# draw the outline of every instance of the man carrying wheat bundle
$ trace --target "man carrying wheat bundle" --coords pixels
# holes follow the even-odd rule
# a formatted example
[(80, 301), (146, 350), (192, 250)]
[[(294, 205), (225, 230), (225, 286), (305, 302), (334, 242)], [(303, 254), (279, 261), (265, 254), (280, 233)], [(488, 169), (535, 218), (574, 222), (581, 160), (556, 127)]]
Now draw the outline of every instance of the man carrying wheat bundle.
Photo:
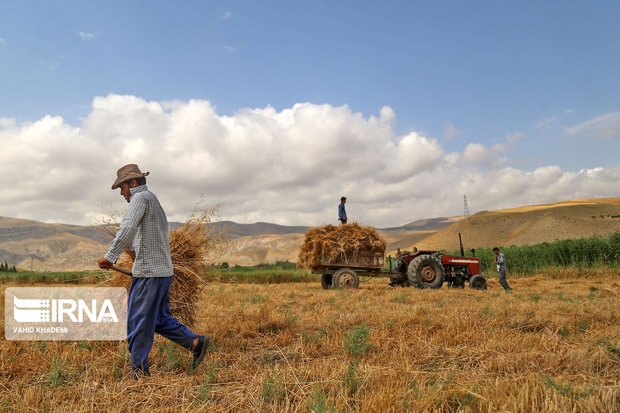
[(136, 378), (150, 375), (148, 358), (155, 332), (175, 342), (193, 353), (193, 369), (203, 361), (210, 337), (197, 335), (171, 315), (169, 299), (169, 294), (173, 273), (167, 217), (157, 198), (146, 186), (146, 177), (150, 172), (142, 173), (136, 164), (128, 164), (119, 169), (112, 189), (120, 188), (121, 194), (130, 205), (119, 227), (108, 251), (98, 262), (100, 269), (110, 269), (128, 245), (136, 253), (132, 271), (132, 279), (128, 301), (127, 326), (127, 336), (131, 365)]

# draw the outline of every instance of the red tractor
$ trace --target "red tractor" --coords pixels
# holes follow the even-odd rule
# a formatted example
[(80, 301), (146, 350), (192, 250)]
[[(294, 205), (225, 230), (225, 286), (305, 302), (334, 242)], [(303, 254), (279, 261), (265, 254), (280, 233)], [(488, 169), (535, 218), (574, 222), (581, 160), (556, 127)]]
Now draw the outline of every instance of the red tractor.
[(394, 266), (389, 270), (393, 274), (400, 274), (390, 278), (391, 286), (415, 286), (419, 288), (427, 288), (434, 289), (441, 288), (444, 282), (448, 282), (448, 287), (457, 288), (464, 288), (466, 280), (473, 289), (487, 289), (486, 279), (480, 273), (480, 259), (475, 257), (475, 249), (471, 249), (472, 257), (465, 257), (461, 236), (459, 232), (460, 251), (462, 256), (455, 256), (432, 250), (424, 250), (400, 253)]
[(473, 289), (486, 289), (487, 284), (486, 280), (480, 273), (480, 259), (475, 257), (454, 256), (431, 250), (420, 250), (418, 251), (401, 253), (391, 270), (390, 285), (395, 286), (411, 286), (434, 289), (441, 288), (444, 282), (448, 282), (448, 287), (459, 288), (464, 288), (466, 280)]
[(475, 250), (471, 249), (473, 257), (465, 257), (461, 241), (461, 256), (455, 256), (432, 250), (416, 250), (412, 252), (403, 252), (398, 254), (396, 262), (392, 265), (390, 256), (390, 267), (389, 272), (384, 272), (384, 250), (361, 252), (354, 257), (350, 257), (345, 261), (329, 262), (325, 260), (312, 271), (322, 275), (321, 284), (324, 289), (337, 288), (359, 288), (359, 275), (385, 277), (390, 277), (390, 286), (415, 286), (422, 289), (440, 289), (445, 281), (449, 287), (458, 288), (464, 288), (467, 281), (471, 288), (486, 290), (488, 281), (480, 273), (480, 259), (475, 256)]

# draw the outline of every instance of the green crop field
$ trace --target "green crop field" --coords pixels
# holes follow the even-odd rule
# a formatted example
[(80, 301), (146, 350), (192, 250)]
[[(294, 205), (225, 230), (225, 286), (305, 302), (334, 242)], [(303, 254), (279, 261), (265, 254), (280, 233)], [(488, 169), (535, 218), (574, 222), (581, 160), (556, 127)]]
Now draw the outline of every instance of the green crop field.
[(59, 283), (78, 284), (90, 284), (99, 282), (104, 280), (106, 275), (101, 271), (69, 271), (65, 272), (0, 272), (0, 283), (33, 284), (55, 284)]
[(206, 280), (230, 283), (273, 284), (290, 283), (299, 283), (319, 281), (321, 276), (309, 273), (311, 271), (298, 269), (295, 263), (287, 262), (278, 262), (274, 264), (262, 264), (254, 266), (239, 266), (229, 267), (215, 266), (207, 267), (205, 271)]
[[(498, 246), (507, 258), (507, 270), (509, 274), (525, 276), (549, 269), (568, 268), (578, 269), (604, 267), (616, 267), (620, 265), (620, 231), (604, 237), (592, 237), (577, 239), (558, 240), (554, 242), (531, 245), (506, 247)], [(496, 272), (493, 262), (495, 256), (491, 248), (476, 249), (476, 256), (481, 258), (481, 270), (484, 274)], [(450, 253), (460, 255), (457, 250)]]

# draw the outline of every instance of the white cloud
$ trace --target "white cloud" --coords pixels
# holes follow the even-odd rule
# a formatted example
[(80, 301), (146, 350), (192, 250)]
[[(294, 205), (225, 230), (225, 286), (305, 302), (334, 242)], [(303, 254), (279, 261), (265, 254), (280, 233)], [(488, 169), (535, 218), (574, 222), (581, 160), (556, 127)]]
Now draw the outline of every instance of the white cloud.
[(4, 39), (2, 38), (0, 38), (0, 44), (5, 44), (6, 43)]
[(586, 135), (592, 137), (605, 139), (620, 136), (620, 112), (612, 112), (597, 117), (572, 127), (565, 128), (566, 133), (570, 135)]
[(548, 117), (536, 123), (535, 128), (543, 130), (550, 129), (556, 125), (558, 121), (559, 117)]
[(77, 33), (81, 39), (81, 40), (85, 41), (89, 41), (93, 40), (98, 37), (98, 35), (93, 33), (85, 32), (80, 31), (80, 32)]
[(226, 11), (221, 17), (220, 15), (220, 19), (225, 20), (230, 19), (234, 16), (233, 15), (230, 11)]
[(515, 148), (517, 143), (519, 140), (527, 138), (527, 135), (523, 134), (517, 131), (513, 133), (506, 135), (506, 143), (501, 143), (495, 144), (492, 148), (493, 152), (504, 154), (504, 155), (511, 151)]
[(61, 66), (60, 60), (64, 59), (66, 57), (62, 56), (57, 57), (45, 59), (39, 59), (38, 62), (41, 66), (45, 67), (50, 70), (54, 70)]
[(490, 165), (495, 163), (495, 155), (485, 146), (481, 144), (477, 143), (470, 143), (465, 147), (463, 154), (463, 160), (468, 163), (475, 165)]
[[(110, 95), (94, 98), (91, 111), (80, 127), (71, 126), (59, 116), (46, 116), (36, 122), (19, 123), (13, 119), (0, 118), (0, 184), (3, 189), (0, 206), (3, 215), (59, 222), (93, 224), (93, 218), (124, 209), (126, 205), (117, 192), (109, 190), (118, 168), (127, 163), (135, 163), (150, 173), (147, 184), (159, 197), (171, 220), (184, 221), (202, 195), (210, 205), (222, 204), (220, 218), (244, 222), (266, 221), (284, 224), (304, 224), (317, 225), (336, 222), (336, 208), (341, 194), (348, 197), (348, 212), (353, 220), (376, 226), (393, 226), (421, 218), (462, 214), (462, 195), (466, 193), (473, 211), (576, 198), (614, 196), (620, 176), (620, 167), (604, 168), (567, 172), (556, 166), (542, 166), (532, 171), (496, 167), (503, 162), (486, 162), (494, 157), (493, 151), (481, 144), (469, 143), (462, 153), (446, 153), (439, 141), (412, 131), (402, 136), (395, 133), (396, 114), (390, 107), (383, 107), (378, 115), (364, 116), (348, 107), (300, 103), (279, 112), (271, 107), (240, 110), (232, 116), (220, 116), (210, 102), (203, 100), (152, 102), (133, 96)], [(507, 137), (507, 144), (513, 144), (524, 135), (516, 133)]]
[(444, 137), (445, 137), (449, 140), (451, 140), (458, 136), (461, 132), (450, 122), (449, 121), (444, 130)]

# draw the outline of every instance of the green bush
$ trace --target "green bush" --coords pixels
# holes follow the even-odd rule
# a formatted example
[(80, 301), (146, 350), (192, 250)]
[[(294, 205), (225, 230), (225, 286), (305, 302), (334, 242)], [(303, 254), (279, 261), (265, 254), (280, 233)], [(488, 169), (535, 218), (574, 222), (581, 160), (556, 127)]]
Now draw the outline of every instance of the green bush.
[(316, 282), (320, 281), (320, 275), (311, 274), (309, 270), (301, 270), (297, 269), (296, 264), (286, 261), (281, 261), (274, 264), (260, 264), (253, 266), (230, 266), (226, 269), (222, 269), (221, 265), (207, 267), (204, 274), (207, 279), (215, 281), (233, 283), (275, 284), (286, 283), (301, 283)]
[[(553, 267), (558, 268), (590, 268), (604, 266), (614, 267), (620, 265), (620, 231), (604, 237), (594, 237), (560, 240), (531, 245), (503, 247), (499, 246), (500, 250), (506, 256), (507, 268), (508, 272), (526, 274), (530, 274)], [(487, 273), (496, 271), (494, 260), (495, 256), (491, 248), (476, 249), (476, 256), (481, 259), (481, 272)], [(452, 252), (451, 254), (460, 255), (460, 252)]]

